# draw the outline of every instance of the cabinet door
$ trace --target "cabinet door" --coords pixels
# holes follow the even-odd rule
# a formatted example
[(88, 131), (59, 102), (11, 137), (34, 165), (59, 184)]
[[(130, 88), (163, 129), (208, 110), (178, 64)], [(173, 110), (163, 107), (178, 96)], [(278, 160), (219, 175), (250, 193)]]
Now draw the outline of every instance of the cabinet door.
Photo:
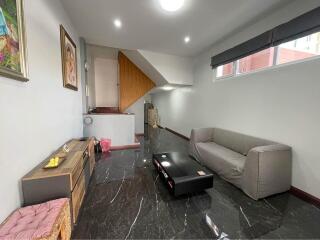
[(42, 203), (51, 200), (61, 198), (66, 198), (64, 197), (70, 198), (70, 191), (71, 187), (70, 178), (70, 174), (58, 176), (46, 178), (24, 179), (23, 178), (22, 182), (23, 202), (24, 206), (32, 205)]
[(89, 145), (88, 150), (89, 148), (89, 155), (90, 171), (90, 176), (91, 176), (94, 169), (95, 163), (95, 154), (94, 145), (94, 141), (95, 140), (91, 139)]

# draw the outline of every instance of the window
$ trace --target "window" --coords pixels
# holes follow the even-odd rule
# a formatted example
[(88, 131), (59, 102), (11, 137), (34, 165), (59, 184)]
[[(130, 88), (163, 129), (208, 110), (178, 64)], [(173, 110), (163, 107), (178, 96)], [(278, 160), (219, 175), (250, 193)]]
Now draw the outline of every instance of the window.
[(239, 60), (237, 65), (238, 65), (237, 73), (239, 74), (246, 73), (272, 66), (273, 65), (274, 57), (274, 48), (270, 48), (266, 50), (264, 50)]
[(230, 64), (226, 64), (218, 67), (217, 70), (217, 77), (222, 78), (220, 77), (225, 77), (233, 75), (234, 69), (234, 63), (228, 63)]
[(282, 44), (278, 46), (267, 49), (251, 55), (236, 61), (225, 65), (219, 66), (216, 70), (216, 77), (219, 78), (231, 76), (242, 75), (240, 74), (248, 73), (273, 66), (305, 59), (311, 58), (320, 55), (320, 32), (289, 42)]
[(281, 64), (309, 58), (314, 57), (320, 55), (320, 32), (319, 32), (290, 42), (279, 45), (278, 50), (278, 55), (277, 64)]

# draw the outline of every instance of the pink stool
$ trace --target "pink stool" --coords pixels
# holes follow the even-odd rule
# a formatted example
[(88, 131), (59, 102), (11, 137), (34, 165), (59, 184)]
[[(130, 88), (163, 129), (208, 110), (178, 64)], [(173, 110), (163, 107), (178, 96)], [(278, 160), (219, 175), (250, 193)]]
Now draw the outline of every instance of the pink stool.
[(18, 209), (9, 216), (0, 226), (0, 240), (21, 240), (28, 240), (61, 239), (66, 240), (71, 238), (71, 225), (69, 201), (67, 198), (63, 198), (36, 205), (26, 207)]
[(108, 139), (102, 138), (100, 142), (101, 147), (102, 151), (102, 152), (106, 152), (110, 151), (111, 145), (111, 139)]

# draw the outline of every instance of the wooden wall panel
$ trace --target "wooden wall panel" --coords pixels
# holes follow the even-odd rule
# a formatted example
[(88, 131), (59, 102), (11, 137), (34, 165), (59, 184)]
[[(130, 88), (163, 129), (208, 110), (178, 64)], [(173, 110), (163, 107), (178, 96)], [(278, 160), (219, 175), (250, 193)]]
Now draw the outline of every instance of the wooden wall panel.
[(119, 68), (120, 90), (120, 111), (122, 112), (124, 111), (142, 97), (153, 88), (157, 85), (149, 78), (133, 63), (122, 53), (120, 51), (118, 56), (119, 62)]

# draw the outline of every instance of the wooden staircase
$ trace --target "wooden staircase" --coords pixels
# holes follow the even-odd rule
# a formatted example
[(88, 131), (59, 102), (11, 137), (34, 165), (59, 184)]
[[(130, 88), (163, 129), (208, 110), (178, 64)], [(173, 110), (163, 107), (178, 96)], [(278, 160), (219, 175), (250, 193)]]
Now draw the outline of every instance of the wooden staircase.
[(128, 58), (121, 52), (119, 52), (118, 60), (119, 64), (119, 68), (120, 90), (120, 112), (123, 112), (152, 89), (156, 86), (154, 82), (148, 77)]

